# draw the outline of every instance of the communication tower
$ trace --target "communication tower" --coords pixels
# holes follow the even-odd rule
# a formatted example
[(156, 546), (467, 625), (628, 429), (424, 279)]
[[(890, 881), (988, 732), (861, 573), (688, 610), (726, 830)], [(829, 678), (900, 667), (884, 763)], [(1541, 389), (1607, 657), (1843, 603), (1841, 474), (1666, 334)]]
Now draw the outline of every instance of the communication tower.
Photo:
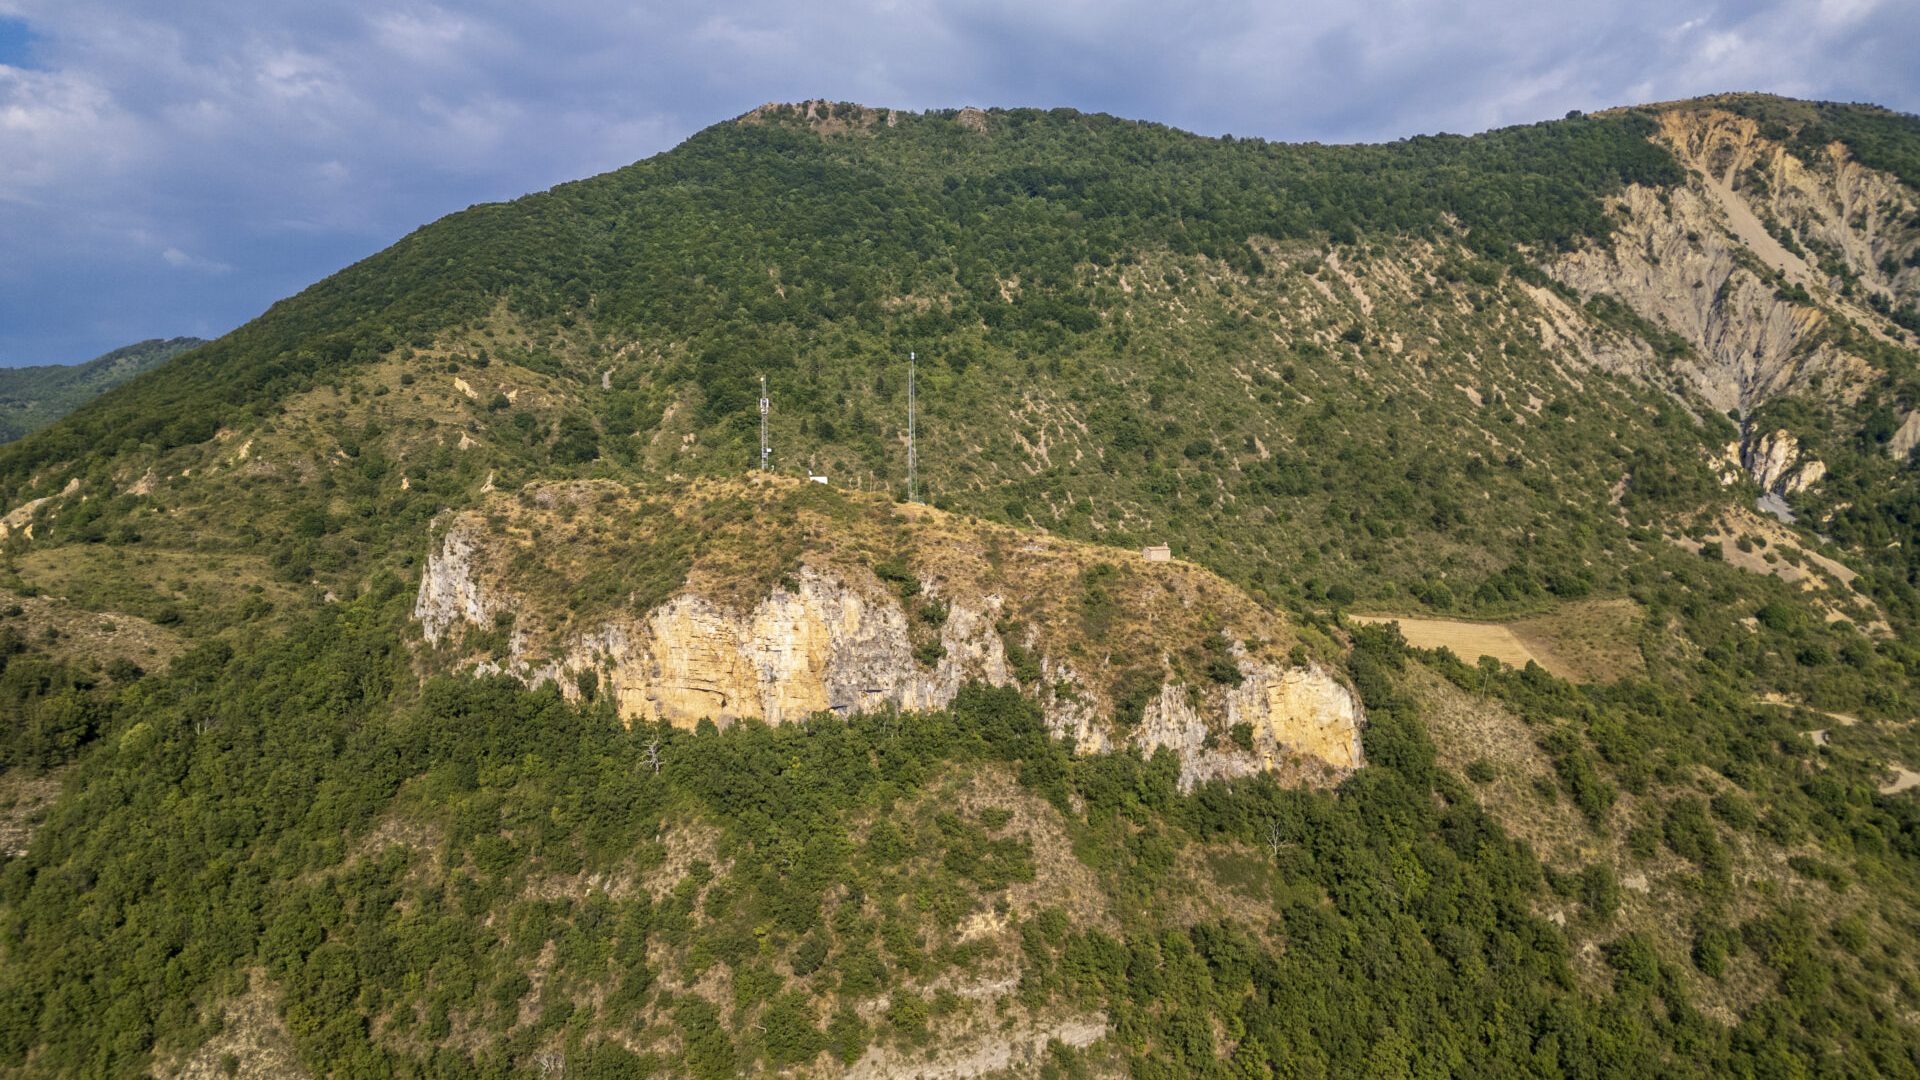
[(760, 396), (759, 403), (760, 425), (760, 454), (759, 467), (762, 472), (768, 471), (769, 465), (770, 449), (768, 439), (768, 421), (770, 405), (766, 387), (766, 378), (763, 373), (760, 377)]
[(908, 395), (908, 502), (917, 502), (916, 397), (916, 370), (917, 358), (915, 353), (910, 351)]

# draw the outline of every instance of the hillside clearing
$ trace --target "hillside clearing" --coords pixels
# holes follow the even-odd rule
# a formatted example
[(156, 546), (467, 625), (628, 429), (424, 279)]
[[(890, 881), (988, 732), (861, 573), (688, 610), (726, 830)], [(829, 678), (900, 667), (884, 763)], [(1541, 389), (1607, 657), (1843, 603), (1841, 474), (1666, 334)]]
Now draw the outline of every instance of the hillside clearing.
[(1545, 664), (1507, 625), (1451, 620), (1416, 618), (1388, 615), (1350, 615), (1353, 621), (1364, 624), (1397, 623), (1405, 640), (1414, 647), (1425, 649), (1447, 648), (1463, 659), (1472, 662), (1483, 656), (1490, 656), (1502, 663), (1521, 668), (1531, 661)]
[(1896, 794), (1920, 786), (1920, 774), (1896, 763), (1889, 766), (1894, 778), (1877, 788), (1881, 794)]

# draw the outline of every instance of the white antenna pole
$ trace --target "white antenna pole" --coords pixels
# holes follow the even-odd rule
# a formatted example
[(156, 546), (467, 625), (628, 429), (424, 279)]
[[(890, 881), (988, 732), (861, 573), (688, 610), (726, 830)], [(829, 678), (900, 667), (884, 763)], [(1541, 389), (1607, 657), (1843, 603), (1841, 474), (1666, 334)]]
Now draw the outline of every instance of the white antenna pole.
[(770, 451), (768, 443), (768, 417), (770, 410), (770, 402), (767, 395), (766, 379), (763, 373), (760, 377), (760, 399), (759, 403), (760, 421), (760, 470), (764, 472), (768, 470)]
[(915, 439), (916, 433), (915, 385), (916, 381), (916, 354), (910, 351), (909, 385), (908, 390), (908, 468), (909, 502), (917, 502), (917, 455)]

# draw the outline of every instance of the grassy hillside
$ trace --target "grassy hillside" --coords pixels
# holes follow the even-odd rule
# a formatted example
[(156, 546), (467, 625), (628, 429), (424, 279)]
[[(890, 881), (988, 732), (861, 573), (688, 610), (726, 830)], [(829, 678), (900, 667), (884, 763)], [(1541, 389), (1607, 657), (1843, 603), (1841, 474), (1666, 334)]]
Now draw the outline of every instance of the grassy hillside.
[[(315, 1075), (734, 1075), (743, 1071), (1171, 1076), (1920, 1075), (1920, 804), (1887, 773), (1920, 762), (1920, 484), (1920, 361), (1906, 313), (1920, 300), (1920, 124), (1884, 110), (1737, 96), (1581, 116), (1478, 135), (1335, 147), (1210, 138), (1071, 110), (905, 113), (820, 103), (762, 108), (628, 169), (449, 217), (0, 452), (0, 837), (22, 836), (0, 867), (0, 1066), (33, 1075), (197, 1074), (278, 1064)], [(1086, 663), (1231, 677), (1216, 629), (1227, 608), (1292, 629), (1244, 647), (1336, 664), (1366, 704), (1365, 765), (1332, 790), (1286, 788), (1270, 774), (1181, 791), (1174, 757), (1075, 753), (1037, 708), (1076, 689), (1030, 667), (1013, 688), (969, 687), (945, 709), (684, 730), (627, 725), (595, 680), (533, 690), (475, 669), (685, 592), (755, 601), (813, 551), (901, 592), (919, 651), (944, 611), (923, 519), (889, 504), (905, 490), (905, 367), (918, 354), (920, 486), (981, 587), (1023, 620), (1057, 622)], [(453, 519), (500, 541), (483, 563), (519, 606), (445, 649), (407, 616), (428, 555)], [(1500, 621), (1581, 682), (1412, 647), (1347, 610)], [(1078, 572), (1023, 578), (993, 553), (1061, 546), (1038, 529), (1106, 547), (1117, 564), (1157, 541), (1244, 591), (1180, 592), (1073, 545)], [(767, 375), (776, 483), (730, 481), (757, 459), (759, 375)], [(1119, 580), (1158, 618), (1101, 622)], [(1799, 517), (1789, 525), (1755, 509), (1764, 487)], [(1093, 699), (1140, 707), (1119, 681)]]
[(169, 339), (152, 339), (118, 349), (81, 364), (0, 368), (0, 442), (8, 442), (48, 425), (97, 395), (190, 349), (206, 343), (202, 339), (185, 337)]

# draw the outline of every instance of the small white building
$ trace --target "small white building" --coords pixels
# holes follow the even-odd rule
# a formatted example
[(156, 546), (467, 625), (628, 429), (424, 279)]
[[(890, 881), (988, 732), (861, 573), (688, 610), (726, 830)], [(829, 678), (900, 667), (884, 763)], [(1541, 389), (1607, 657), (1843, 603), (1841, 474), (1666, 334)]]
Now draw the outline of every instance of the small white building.
[(1168, 562), (1172, 558), (1169, 546), (1165, 544), (1157, 544), (1144, 547), (1141, 552), (1143, 559), (1148, 562)]
[(824, 475), (818, 475), (810, 474), (808, 478), (810, 482), (825, 485), (829, 483), (828, 477)]

